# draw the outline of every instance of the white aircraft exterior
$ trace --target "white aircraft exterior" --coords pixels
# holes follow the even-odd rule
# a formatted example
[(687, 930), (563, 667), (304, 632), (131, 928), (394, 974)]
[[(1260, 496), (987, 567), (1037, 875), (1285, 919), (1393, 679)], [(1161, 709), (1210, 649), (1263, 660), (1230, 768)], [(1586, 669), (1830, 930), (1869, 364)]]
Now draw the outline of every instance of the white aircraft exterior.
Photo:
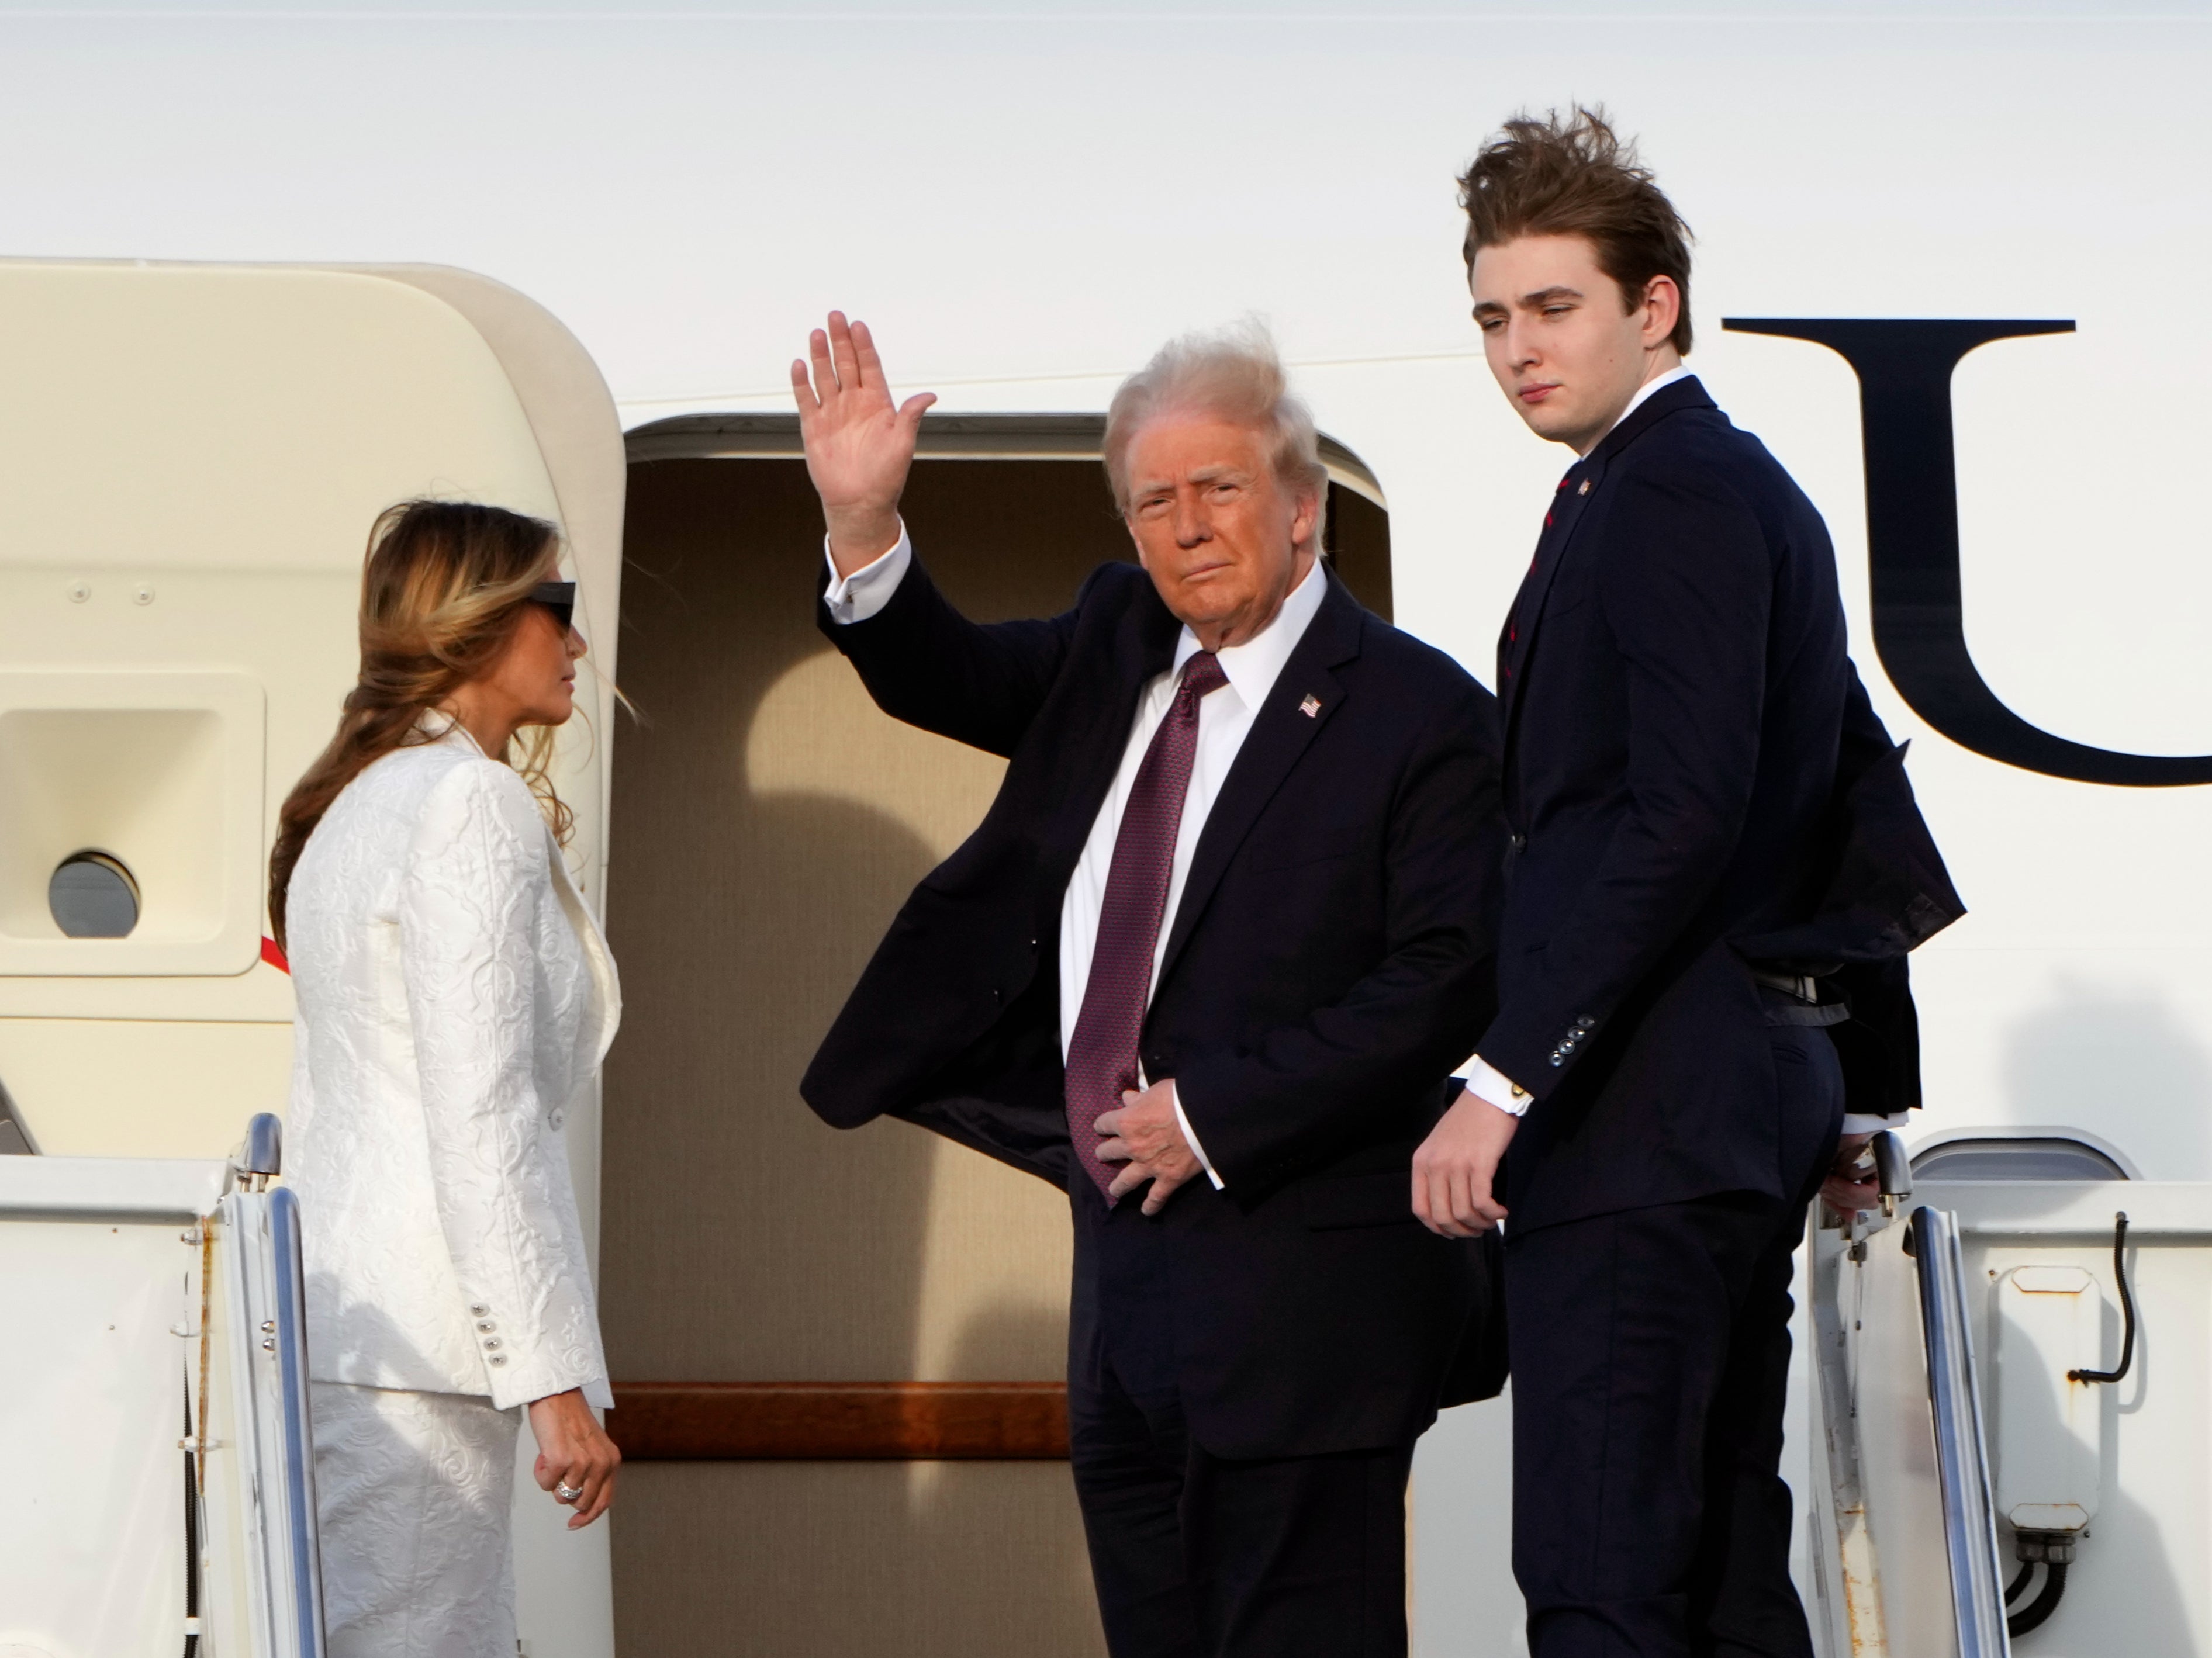
[[(2109, 756), (2212, 756), (2212, 546), (2202, 455), (2212, 334), (2202, 318), (2212, 252), (2212, 4), (1719, 4), (1693, 10), (1619, 5), (1068, 5), (569, 6), (356, 4), (0, 7), (0, 252), (11, 260), (460, 269), (506, 283), (559, 319), (599, 370), (624, 430), (686, 416), (788, 414), (787, 362), (833, 305), (872, 324), (898, 393), (933, 389), (948, 415), (1098, 415), (1118, 380), (1171, 334), (1255, 315), (1269, 323), (1351, 477), (1388, 507), (1394, 618), (1483, 677), (1565, 452), (1534, 439), (1496, 391), (1468, 313), (1453, 177), (1499, 119), (1519, 109), (1601, 102), (1642, 149), (1697, 234), (1692, 365), (1729, 416), (1766, 441), (1825, 513), (1835, 540), (1855, 653), (1971, 913), (1915, 957), (1927, 1102), (1909, 1140), (2051, 1136), (2089, 1145), (2142, 1182), (2212, 1183), (2212, 762), (2161, 775)], [(1991, 718), (1905, 695), (1911, 665), (1876, 651), (1861, 385), (1838, 350), (1723, 321), (1944, 319), (2072, 325), (1979, 345), (1950, 378), (1963, 640), (1983, 683), (2025, 727), (2108, 756), (2040, 770), (1957, 738)], [(1414, 1490), (1416, 1648), (1424, 1655), (1522, 1651), (1508, 1557), (1504, 1410), (1484, 1405), (1448, 1416), (1422, 1448)], [(249, 1082), (185, 1084), (227, 1132), (283, 1103), (282, 987), (258, 987), (252, 1015), (118, 1003), (23, 954), (0, 961), (0, 1079), (42, 1150), (218, 1158), (229, 1144), (75, 1143), (69, 1020), (262, 1019)], [(2212, 1357), (2200, 1309), (2145, 1350), (2199, 1406), (2135, 1494), (2164, 1519), (2153, 1652), (2212, 1653), (2212, 1448), (2200, 1409)], [(523, 1634), (532, 1658), (611, 1653), (621, 1589), (602, 1527), (577, 1542), (543, 1528), (525, 1538)], [(129, 364), (107, 366), (114, 422), (88, 478), (162, 478), (162, 431), (133, 420)], [(304, 762), (345, 683), (343, 660), (267, 686), (270, 724)], [(957, 1252), (957, 1211), (982, 1190), (950, 1149), (939, 1157), (928, 1248)], [(209, 1050), (147, 1042), (102, 1086), (155, 1088)], [(338, 604), (363, 522), (313, 553), (314, 605)], [(792, 790), (835, 790), (823, 767), (755, 744), (738, 751)], [(129, 584), (152, 555), (120, 548), (79, 559), (94, 580)], [(1036, 1279), (1012, 1268), (960, 1293), (1041, 1305)], [(270, 492), (288, 510), (313, 495), (312, 443)], [(949, 1346), (924, 1317), (910, 1376), (950, 1375)], [(0, 360), (0, 430), (33, 432), (48, 409), (16, 404)], [(917, 1464), (884, 1500), (926, 1509), (942, 1475)], [(1792, 1423), (1802, 1509), (1818, 1436), (1809, 1406)], [(1947, 502), (1923, 491), (1894, 516), (1939, 530)], [(90, 639), (88, 659), (132, 666), (122, 631)], [(519, 503), (554, 511), (543, 476), (512, 473)], [(0, 894), (0, 958), (23, 932)], [(0, 635), (36, 654), (25, 610)], [(15, 544), (0, 564), (45, 569), (35, 548)], [(602, 902), (623, 905), (620, 843)], [(613, 789), (629, 727), (613, 726)]]

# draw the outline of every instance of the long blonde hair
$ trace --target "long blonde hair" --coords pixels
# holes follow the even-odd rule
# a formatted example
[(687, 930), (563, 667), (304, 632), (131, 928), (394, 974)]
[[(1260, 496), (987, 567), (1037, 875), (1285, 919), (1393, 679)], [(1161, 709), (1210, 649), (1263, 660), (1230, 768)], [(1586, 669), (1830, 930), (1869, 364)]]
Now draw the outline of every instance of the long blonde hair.
[[(372, 762), (399, 749), (434, 740), (421, 721), (461, 686), (490, 669), (509, 645), (537, 585), (557, 578), (560, 535), (549, 523), (491, 506), (417, 500), (399, 504), (381, 513), (373, 526), (363, 574), (360, 613), (361, 666), (332, 739), (284, 800), (271, 859), (269, 903), (274, 938), (284, 945), (288, 890), (294, 868), (317, 823), (345, 786)], [(573, 823), (548, 776), (556, 728), (535, 725), (519, 732), (504, 756), (536, 793), (557, 837), (565, 843)]]

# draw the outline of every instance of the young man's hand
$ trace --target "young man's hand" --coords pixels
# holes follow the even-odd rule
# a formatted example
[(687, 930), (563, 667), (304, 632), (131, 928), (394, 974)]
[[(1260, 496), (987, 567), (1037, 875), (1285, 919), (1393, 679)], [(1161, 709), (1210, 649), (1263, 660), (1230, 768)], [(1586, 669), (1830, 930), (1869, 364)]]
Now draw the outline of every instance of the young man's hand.
[(1493, 1193), (1498, 1165), (1518, 1127), (1520, 1120), (1465, 1089), (1417, 1151), (1412, 1165), (1412, 1204), (1415, 1216), (1433, 1231), (1448, 1237), (1473, 1238), (1496, 1226), (1508, 1212)]

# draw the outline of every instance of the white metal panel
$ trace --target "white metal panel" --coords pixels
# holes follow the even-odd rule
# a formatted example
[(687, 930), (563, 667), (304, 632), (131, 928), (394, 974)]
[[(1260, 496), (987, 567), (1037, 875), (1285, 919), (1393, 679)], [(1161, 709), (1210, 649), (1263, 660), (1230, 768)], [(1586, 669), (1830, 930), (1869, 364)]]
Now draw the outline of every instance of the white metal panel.
[(2032, 1263), (2014, 1267), (1997, 1280), (1990, 1298), (1991, 1353), (1988, 1369), (1995, 1431), (1990, 1448), (1997, 1513), (2018, 1529), (2079, 1532), (2095, 1516), (2101, 1468), (2103, 1400), (2098, 1385), (2069, 1379), (2069, 1371), (2103, 1369), (2100, 1354), (2103, 1304), (2094, 1275), (2082, 1266)]
[[(183, 1516), (186, 1332), (197, 1315), (186, 1296), (193, 1255), (174, 1221), (17, 1221), (0, 1227), (0, 1328), (7, 1332), (5, 1363), (0, 1363), (0, 1421), (9, 1424), (5, 1501), (0, 1501), (0, 1650), (22, 1644), (60, 1658), (165, 1658), (182, 1649), (185, 1600)], [(106, 1205), (168, 1201), (198, 1185), (190, 1170), (165, 1187), (149, 1171), (125, 1165)], [(49, 1181), (46, 1200), (84, 1199), (82, 1181)], [(44, 1159), (15, 1157), (0, 1165), (38, 1164)]]

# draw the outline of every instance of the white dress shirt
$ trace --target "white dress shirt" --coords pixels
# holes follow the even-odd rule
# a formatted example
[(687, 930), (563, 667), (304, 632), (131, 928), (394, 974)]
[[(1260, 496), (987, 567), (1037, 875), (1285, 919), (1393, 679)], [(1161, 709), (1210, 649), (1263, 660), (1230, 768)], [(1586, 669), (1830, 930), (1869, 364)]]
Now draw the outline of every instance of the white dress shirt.
[[(1208, 815), (1260, 709), (1326, 596), (1326, 578), (1311, 567), (1267, 626), (1243, 644), (1223, 647), (1215, 655), (1228, 683), (1201, 700), (1193, 767), (1176, 837), (1166, 902), (1155, 944), (1150, 993), (1157, 980), (1197, 843)], [(1170, 669), (1148, 681), (1142, 692), (1121, 763), (1089, 835), (1062, 901), (1059, 944), (1060, 1039), (1065, 1057), (1080, 1013), (1123, 809), (1152, 737), (1174, 701), (1182, 666), (1202, 647), (1188, 625), (1182, 631)], [(848, 578), (839, 578), (833, 560), (825, 601), (834, 621), (846, 624), (867, 620), (886, 605), (913, 558), (904, 529), (890, 550)], [(1182, 1133), (1217, 1189), (1224, 1185), (1199, 1142), (1177, 1091), (1174, 1107)]]
[(1686, 365), (1679, 363), (1676, 367), (1645, 382), (1638, 389), (1615, 421), (1607, 429), (1607, 435), (1638, 407), (1662, 389), (1692, 376), (1696, 372)]
[[(1524, 1115), (1533, 1097), (1476, 1054), (1473, 1055), (1454, 1074), (1465, 1082), (1469, 1091), (1513, 1116)], [(1613, 423), (1606, 429), (1607, 434), (1640, 405), (1664, 388), (1692, 376), (1694, 371), (1686, 364), (1679, 366), (1641, 385)], [(1871, 1133), (1905, 1126), (1909, 1117), (1902, 1113), (1887, 1116), (1854, 1113), (1845, 1114), (1842, 1132), (1847, 1134)]]

